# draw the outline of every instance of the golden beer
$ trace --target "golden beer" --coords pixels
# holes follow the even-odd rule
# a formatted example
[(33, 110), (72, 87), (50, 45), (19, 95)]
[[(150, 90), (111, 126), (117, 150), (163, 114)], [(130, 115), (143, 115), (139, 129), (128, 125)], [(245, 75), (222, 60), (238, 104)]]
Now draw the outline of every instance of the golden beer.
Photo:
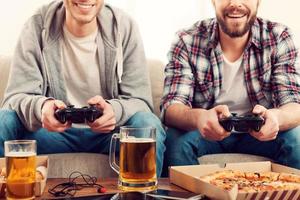
[(6, 154), (6, 160), (7, 180), (7, 184), (6, 193), (7, 199), (34, 199), (35, 195), (35, 190), (34, 192), (35, 184), (36, 153), (34, 152), (10, 152)]
[(127, 138), (121, 139), (120, 144), (120, 180), (121, 184), (125, 187), (121, 188), (126, 190), (126, 186), (134, 186), (144, 188), (154, 189), (156, 186), (156, 143), (154, 139), (150, 138), (136, 138)]

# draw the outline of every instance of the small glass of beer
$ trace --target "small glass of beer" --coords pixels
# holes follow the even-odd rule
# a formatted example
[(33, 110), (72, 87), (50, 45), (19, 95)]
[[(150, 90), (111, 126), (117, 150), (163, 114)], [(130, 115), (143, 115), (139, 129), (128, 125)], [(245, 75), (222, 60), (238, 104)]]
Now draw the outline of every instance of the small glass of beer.
[(4, 142), (6, 163), (6, 172), (7, 176), (6, 181), (6, 198), (10, 200), (14, 199), (23, 200), (35, 199), (35, 186), (36, 154), (36, 140), (12, 140)]
[[(139, 128), (131, 127), (127, 127), (125, 126), (120, 128), (120, 134), (113, 134), (110, 145), (110, 155), (109, 159), (110, 165), (114, 171), (115, 171), (119, 174), (118, 185), (120, 189), (127, 191), (148, 191), (157, 189), (156, 162), (156, 132), (155, 128), (151, 127)], [(116, 142), (118, 138), (120, 140), (119, 161), (119, 167), (116, 163), (115, 155), (116, 147)]]

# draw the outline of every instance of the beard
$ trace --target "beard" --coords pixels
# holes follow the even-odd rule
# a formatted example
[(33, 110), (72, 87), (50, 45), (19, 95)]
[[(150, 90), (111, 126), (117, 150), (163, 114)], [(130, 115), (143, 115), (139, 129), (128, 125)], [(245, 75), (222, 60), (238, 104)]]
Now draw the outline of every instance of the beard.
[[(229, 36), (233, 38), (241, 37), (247, 33), (250, 30), (256, 19), (257, 10), (251, 16), (249, 10), (244, 10), (237, 8), (228, 8), (230, 9), (225, 9), (223, 13), (223, 17), (222, 17), (219, 15), (217, 15), (217, 20), (223, 32)], [(236, 11), (247, 16), (247, 21), (243, 24), (239, 23), (229, 24), (224, 20), (225, 17), (233, 11)]]

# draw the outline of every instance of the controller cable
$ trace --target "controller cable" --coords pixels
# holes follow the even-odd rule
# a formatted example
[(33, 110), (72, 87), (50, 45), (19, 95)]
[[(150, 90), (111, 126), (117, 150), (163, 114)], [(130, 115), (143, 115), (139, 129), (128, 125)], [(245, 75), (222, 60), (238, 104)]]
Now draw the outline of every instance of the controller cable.
[[(97, 183), (97, 178), (86, 174), (82, 174), (82, 173), (78, 171), (73, 171), (69, 176), (69, 181), (58, 184), (48, 190), (49, 193), (56, 197), (64, 197), (69, 196), (73, 197), (76, 193), (77, 190), (80, 190), (84, 188), (92, 187), (96, 187), (98, 193), (105, 193), (107, 189), (103, 186)], [(79, 178), (80, 180), (82, 182), (79, 182)]]

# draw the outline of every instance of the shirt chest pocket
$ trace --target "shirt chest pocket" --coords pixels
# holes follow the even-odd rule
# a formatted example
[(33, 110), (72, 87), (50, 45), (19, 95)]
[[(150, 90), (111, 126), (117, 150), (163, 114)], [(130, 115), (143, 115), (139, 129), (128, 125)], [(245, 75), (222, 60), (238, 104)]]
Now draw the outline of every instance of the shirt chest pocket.
[(212, 100), (213, 96), (213, 83), (211, 82), (203, 82), (197, 81), (196, 86), (195, 97), (196, 95), (196, 100), (200, 103), (204, 102), (208, 102)]
[(259, 68), (258, 67), (256, 73), (253, 73), (251, 80), (253, 91), (259, 104), (265, 106), (265, 107), (269, 107), (270, 102), (272, 102), (272, 91), (271, 78), (272, 74), (271, 67), (271, 62), (267, 61), (266, 62), (261, 64)]
[(267, 92), (265, 91), (270, 92), (271, 88), (271, 67), (272, 67), (270, 62), (267, 62), (263, 64), (259, 71), (258, 76), (258, 80), (260, 84), (260, 86), (262, 90), (262, 91)]
[(204, 105), (209, 105), (213, 102), (214, 98), (215, 86), (213, 80), (214, 82), (215, 77), (214, 77), (211, 65), (203, 63), (202, 68), (196, 68), (199, 70), (196, 70), (195, 75), (195, 92), (194, 90), (195, 95), (194, 102), (200, 106), (201, 107), (207, 107)]

